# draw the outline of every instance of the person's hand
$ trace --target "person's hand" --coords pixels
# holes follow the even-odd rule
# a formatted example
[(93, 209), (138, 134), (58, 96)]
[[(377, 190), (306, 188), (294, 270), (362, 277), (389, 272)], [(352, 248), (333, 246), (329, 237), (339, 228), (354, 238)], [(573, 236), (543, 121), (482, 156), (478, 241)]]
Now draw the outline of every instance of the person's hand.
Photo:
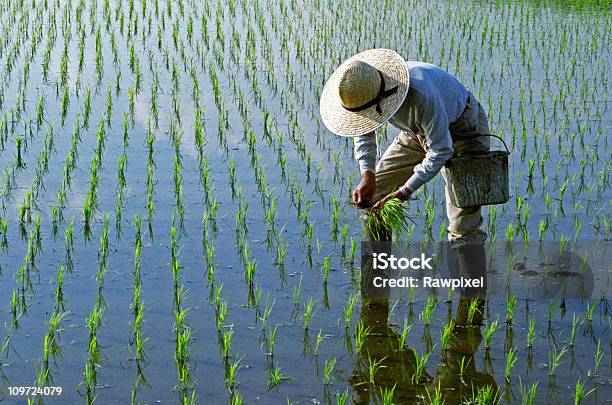
[(390, 193), (376, 203), (373, 208), (375, 210), (381, 210), (384, 205), (384, 204), (390, 200), (395, 199), (399, 199), (400, 201), (404, 201), (408, 199), (410, 195), (406, 195), (399, 190)]
[(352, 198), (354, 203), (361, 208), (366, 208), (372, 206), (372, 199), (375, 193), (376, 186), (375, 175), (372, 171), (366, 171), (362, 173), (360, 182), (353, 192)]

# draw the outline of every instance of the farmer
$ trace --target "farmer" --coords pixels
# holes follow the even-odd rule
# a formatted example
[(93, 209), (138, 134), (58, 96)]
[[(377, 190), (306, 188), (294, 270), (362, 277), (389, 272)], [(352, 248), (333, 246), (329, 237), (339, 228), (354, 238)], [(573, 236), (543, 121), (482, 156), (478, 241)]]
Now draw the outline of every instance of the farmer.
[[(480, 152), (489, 150), (489, 137), (474, 134), (489, 134), (488, 121), (485, 111), (476, 99), (454, 76), (431, 64), (405, 60), (396, 52), (386, 49), (372, 49), (360, 53), (348, 59), (331, 75), (322, 92), (320, 103), (321, 116), (328, 129), (337, 135), (354, 137), (355, 157), (361, 170), (361, 181), (353, 192), (353, 202), (362, 208), (370, 207), (374, 202), (380, 208), (387, 201), (394, 198), (404, 201), (438, 173), (455, 152)], [(446, 185), (446, 209), (449, 222), (448, 231), (449, 240), (483, 242), (486, 238), (486, 233), (480, 229), (482, 222), (480, 207), (458, 208), (451, 203), (445, 174), (442, 170)], [(377, 149), (375, 131), (388, 121), (400, 130), (376, 165)]]

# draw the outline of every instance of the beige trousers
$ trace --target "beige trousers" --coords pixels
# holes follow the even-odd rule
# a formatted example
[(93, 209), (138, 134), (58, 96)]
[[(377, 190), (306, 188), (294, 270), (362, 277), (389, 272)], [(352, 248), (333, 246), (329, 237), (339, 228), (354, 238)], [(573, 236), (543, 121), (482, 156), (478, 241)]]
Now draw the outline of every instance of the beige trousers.
[[(376, 168), (376, 190), (374, 201), (379, 200), (402, 185), (412, 176), (414, 167), (424, 159), (429, 148), (423, 135), (401, 130), (379, 161)], [(490, 138), (483, 136), (471, 139), (460, 139), (454, 136), (460, 134), (471, 134), (475, 133), (488, 134), (489, 130), (487, 115), (482, 107), (472, 94), (470, 97), (470, 102), (461, 117), (451, 125), (450, 132), (454, 135), (453, 146), (455, 153), (485, 151), (489, 150)], [(460, 208), (453, 205), (450, 201), (445, 168), (441, 169), (445, 184), (446, 210), (449, 224), (447, 228), (448, 237), (449, 241), (484, 241), (488, 235), (480, 228), (483, 221), (480, 207)]]

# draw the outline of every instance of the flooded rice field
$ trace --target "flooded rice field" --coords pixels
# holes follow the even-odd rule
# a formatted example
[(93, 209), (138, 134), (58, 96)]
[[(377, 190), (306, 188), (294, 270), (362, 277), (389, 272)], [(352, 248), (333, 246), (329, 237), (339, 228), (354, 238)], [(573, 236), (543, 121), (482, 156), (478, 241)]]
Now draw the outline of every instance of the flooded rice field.
[[(609, 300), (612, 265), (610, 86), (612, 12), (607, 1), (344, 1), (46, 0), (7, 0), (0, 3), (0, 321), (0, 403), (298, 403), (605, 404), (612, 398), (612, 338)], [(393, 49), (407, 59), (431, 62), (458, 76), (488, 111), (492, 132), (503, 138), (510, 150), (510, 202), (483, 208), (488, 238), (482, 260), (487, 287), (476, 297), (442, 287), (392, 289), (374, 298), (360, 283), (366, 278), (361, 213), (348, 201), (359, 176), (351, 139), (336, 137), (324, 128), (319, 115), (319, 96), (327, 77), (346, 57), (374, 46)], [(406, 204), (413, 223), (398, 239), (410, 249), (447, 239), (443, 180), (439, 175)], [(397, 131), (390, 126), (378, 133), (381, 150), (391, 142)]]

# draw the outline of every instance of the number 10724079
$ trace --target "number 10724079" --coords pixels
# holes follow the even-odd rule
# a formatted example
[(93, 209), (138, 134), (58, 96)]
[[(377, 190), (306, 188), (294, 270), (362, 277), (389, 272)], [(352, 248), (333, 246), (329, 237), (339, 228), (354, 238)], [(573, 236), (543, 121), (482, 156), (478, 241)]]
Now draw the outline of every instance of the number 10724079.
[(60, 396), (63, 390), (61, 386), (8, 386), (9, 396)]

